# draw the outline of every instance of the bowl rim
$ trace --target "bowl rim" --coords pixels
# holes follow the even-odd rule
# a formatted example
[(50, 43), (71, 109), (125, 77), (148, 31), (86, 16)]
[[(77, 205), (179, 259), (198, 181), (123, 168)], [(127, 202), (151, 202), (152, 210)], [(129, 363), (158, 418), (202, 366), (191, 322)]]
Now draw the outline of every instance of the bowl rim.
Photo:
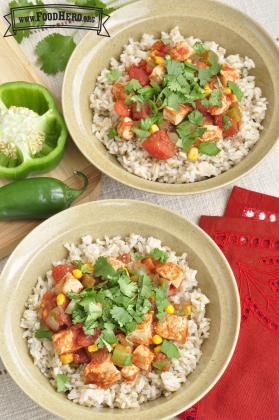
[[(136, 200), (114, 199), (100, 200), (82, 204), (63, 211), (52, 217), (46, 220), (27, 235), (17, 246), (8, 259), (0, 276), (0, 282), (4, 285), (4, 279), (11, 269), (14, 259), (19, 252), (22, 256), (21, 249), (25, 247), (40, 231), (44, 232), (56, 222), (60, 219), (66, 219), (67, 214), (81, 212), (83, 208), (98, 206), (119, 206), (123, 205), (130, 206), (144, 206), (157, 212), (166, 214), (173, 218), (179, 223), (187, 224), (199, 234), (205, 238), (211, 248), (221, 261), (229, 279), (233, 292), (234, 304), (237, 304), (233, 338), (232, 339), (232, 345), (225, 358), (222, 367), (218, 369), (218, 373), (214, 375), (214, 380), (207, 386), (205, 386), (204, 391), (201, 393), (186, 406), (177, 408), (169, 415), (160, 418), (164, 419), (168, 419), (178, 414), (193, 405), (207, 394), (221, 377), (226, 369), (231, 359), (235, 349), (239, 335), (241, 315), (241, 310), (240, 299), (236, 280), (232, 270), (227, 260), (222, 252), (212, 238), (196, 224), (180, 215), (163, 207), (144, 201)], [(5, 316), (1, 316), (0, 319), (0, 356), (8, 372), (16, 383), (24, 392), (29, 397), (38, 405), (61, 418), (70, 419), (71, 417), (61, 415), (56, 408), (45, 403), (44, 400), (37, 401), (38, 398), (35, 391), (24, 388), (26, 381), (24, 374), (14, 370), (13, 358), (9, 353), (9, 347), (6, 336), (4, 333)], [(126, 409), (118, 414), (118, 418), (122, 420), (130, 415), (132, 409)], [(41, 252), (41, 248), (45, 246), (47, 242), (43, 242), (36, 249), (34, 255)], [(7, 296), (5, 299), (5, 285), (4, 292), (0, 297), (0, 301), (7, 303)], [(24, 258), (21, 262), (17, 262), (17, 272), (25, 262)], [(4, 305), (1, 305), (0, 312), (4, 315)], [(142, 418), (147, 418), (147, 412), (142, 414)], [(60, 237), (60, 232), (55, 235)], [(100, 420), (105, 418), (100, 416)], [(97, 414), (93, 412), (92, 415)]]
[[(191, 183), (174, 184), (158, 182), (147, 180), (129, 172), (117, 161), (115, 156), (112, 157), (117, 165), (114, 170), (108, 169), (106, 164), (107, 158), (96, 159), (93, 152), (95, 147), (92, 142), (92, 153), (88, 157), (83, 144), (83, 140), (79, 141), (79, 128), (72, 111), (71, 106), (67, 99), (71, 91), (76, 58), (80, 53), (84, 46), (92, 37), (92, 33), (88, 33), (81, 41), (74, 51), (69, 61), (65, 71), (62, 88), (62, 104), (65, 120), (69, 131), (73, 140), (82, 154), (96, 167), (103, 173), (118, 182), (141, 191), (165, 195), (183, 196), (202, 193), (215, 190), (229, 185), (254, 170), (267, 156), (275, 145), (279, 136), (279, 133), (270, 140), (267, 152), (261, 154), (255, 158), (253, 162), (249, 161), (249, 169), (241, 167), (240, 172), (236, 169), (247, 159), (257, 143), (253, 147), (245, 157), (238, 163), (229, 169), (216, 176), (204, 180)], [(124, 7), (114, 12), (113, 15), (114, 20), (110, 22), (110, 32), (114, 35), (120, 33), (128, 27), (123, 20), (126, 12), (130, 12), (128, 24), (129, 27), (144, 20), (146, 17), (153, 18), (160, 16), (160, 10), (157, 15), (151, 15), (146, 14), (139, 17), (131, 18), (131, 9), (135, 7), (142, 8), (148, 3), (148, 0), (141, 0)], [(256, 32), (261, 34), (276, 52), (279, 66), (279, 49), (270, 34), (260, 24), (238, 9), (229, 5), (223, 3), (219, 0), (210, 0), (211, 6), (221, 8), (228, 14), (231, 12), (235, 13), (243, 20), (250, 23)], [(102, 39), (96, 41), (92, 40), (94, 42), (93, 49), (97, 48)], [(103, 155), (111, 157), (103, 144), (104, 149)], [(205, 3), (209, 3), (208, 0), (197, 0)], [(178, 3), (180, 0), (173, 0)], [(266, 129), (269, 129), (270, 123)]]

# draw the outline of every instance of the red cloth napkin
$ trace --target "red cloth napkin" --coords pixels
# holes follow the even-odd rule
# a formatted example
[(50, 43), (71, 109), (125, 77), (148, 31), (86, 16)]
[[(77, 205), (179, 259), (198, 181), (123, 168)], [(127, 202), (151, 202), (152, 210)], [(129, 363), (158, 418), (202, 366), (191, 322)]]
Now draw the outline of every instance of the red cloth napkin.
[(222, 377), (210, 392), (193, 407), (180, 415), (182, 420), (279, 420), (279, 260), (279, 223), (276, 223), (279, 212), (279, 199), (235, 187), (228, 202), (226, 217), (216, 217), (202, 216), (200, 220), (200, 226), (212, 237), (222, 250), (227, 258), (233, 270), (237, 280), (240, 295), (242, 311), (242, 317), (239, 340), (231, 362)]

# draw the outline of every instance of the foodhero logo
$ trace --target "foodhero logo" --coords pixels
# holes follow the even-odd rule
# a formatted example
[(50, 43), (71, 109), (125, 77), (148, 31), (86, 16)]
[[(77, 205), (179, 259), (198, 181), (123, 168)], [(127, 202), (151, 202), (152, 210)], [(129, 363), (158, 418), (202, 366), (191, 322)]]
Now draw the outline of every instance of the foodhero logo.
[(96, 31), (98, 35), (108, 37), (110, 36), (105, 26), (110, 16), (104, 13), (102, 8), (70, 5), (53, 4), (43, 5), (38, 5), (24, 6), (11, 8), (9, 14), (4, 16), (10, 26), (9, 27), (4, 35), (6, 37), (15, 35), (20, 31), (24, 31), (29, 29), (48, 28), (58, 28), (65, 27), (75, 29), (91, 30)]

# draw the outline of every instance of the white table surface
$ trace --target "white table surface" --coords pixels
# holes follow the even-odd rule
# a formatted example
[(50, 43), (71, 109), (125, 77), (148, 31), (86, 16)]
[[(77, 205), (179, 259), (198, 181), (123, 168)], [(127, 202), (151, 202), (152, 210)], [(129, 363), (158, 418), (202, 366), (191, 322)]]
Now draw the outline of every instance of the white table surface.
[[(153, 202), (181, 214), (196, 223), (200, 215), (204, 214), (211, 215), (222, 215), (226, 202), (231, 190), (231, 186), (201, 195), (182, 197), (170, 197), (141, 192), (123, 185), (103, 175), (99, 199), (114, 198), (125, 198), (136, 199)], [(6, 372), (0, 360), (0, 419), (7, 419), (22, 420), (49, 419), (53, 420), (57, 418), (32, 402), (16, 385)], [(235, 184), (242, 187), (271, 195), (279, 195), (279, 142), (270, 155), (254, 170)], [(222, 0), (223, 2), (241, 10), (261, 24), (279, 44), (279, 0)], [(22, 46), (29, 59), (37, 66), (33, 52), (35, 44), (46, 35), (48, 30), (41, 30), (22, 42)], [(56, 96), (60, 97), (63, 74), (61, 73), (54, 77), (48, 77), (43, 73), (39, 71), (43, 80), (45, 80)], [(0, 0), (0, 7), (1, 16), (7, 13), (9, 1)], [(4, 266), (6, 259), (2, 259), (0, 263), (0, 272)], [(81, 31), (76, 38), (81, 39), (85, 32)], [(49, 0), (44, 3), (55, 3)], [(55, 2), (66, 3), (61, 0)]]

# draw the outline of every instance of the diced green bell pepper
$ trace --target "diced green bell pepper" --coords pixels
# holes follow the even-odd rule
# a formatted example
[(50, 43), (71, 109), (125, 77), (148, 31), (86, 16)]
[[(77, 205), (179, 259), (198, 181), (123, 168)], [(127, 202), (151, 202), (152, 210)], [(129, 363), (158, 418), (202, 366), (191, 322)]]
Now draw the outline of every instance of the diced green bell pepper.
[(112, 361), (116, 366), (121, 367), (128, 366), (132, 364), (132, 356), (131, 352), (129, 352), (125, 346), (118, 344), (114, 349), (112, 356)]
[(57, 165), (62, 158), (68, 134), (64, 120), (58, 109), (54, 99), (50, 92), (44, 87), (40, 85), (26, 82), (11, 82), (0, 85), (0, 177), (16, 179), (25, 177), (32, 172), (48, 171)]

